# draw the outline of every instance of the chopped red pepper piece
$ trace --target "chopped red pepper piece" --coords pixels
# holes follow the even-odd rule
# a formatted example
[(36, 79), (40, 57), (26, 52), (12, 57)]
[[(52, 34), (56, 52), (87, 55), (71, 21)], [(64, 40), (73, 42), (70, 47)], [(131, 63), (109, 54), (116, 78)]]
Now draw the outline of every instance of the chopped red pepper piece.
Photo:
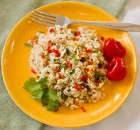
[(83, 107), (81, 107), (81, 109), (83, 112), (87, 112), (85, 108)]
[(58, 75), (59, 79), (61, 79), (64, 77), (59, 73), (58, 73), (59, 77)]
[(75, 84), (74, 87), (77, 91), (79, 91), (83, 88), (81, 87), (77, 84)]
[(37, 73), (32, 67), (31, 71), (34, 75), (35, 74)]
[(88, 68), (86, 68), (86, 72), (89, 72), (91, 70)]
[(108, 68), (107, 75), (110, 80), (116, 80), (114, 81), (122, 80), (125, 76), (127, 72), (123, 59), (118, 57), (113, 58), (115, 59), (111, 59), (113, 60), (109, 63)]
[(52, 50), (50, 45), (49, 47), (48, 45), (47, 50), (49, 54), (53, 52), (53, 50)]
[(35, 43), (38, 44), (38, 39), (31, 38), (30, 41), (31, 39), (31, 43)]
[(71, 68), (72, 66), (72, 65), (69, 60), (68, 62), (67, 60), (66, 65)]
[(104, 37), (102, 35), (101, 40), (104, 41)]
[(44, 59), (45, 58), (44, 54), (41, 54), (41, 58)]
[(53, 50), (54, 54), (55, 52), (56, 57), (60, 57), (60, 51), (58, 50)]
[(54, 72), (60, 72), (60, 69), (58, 69)]
[(48, 44), (51, 45), (52, 43), (51, 39), (50, 41), (49, 39)]
[(34, 38), (30, 38), (32, 44), (34, 42)]
[(92, 65), (93, 63), (90, 59), (88, 62), (88, 65)]
[(46, 66), (49, 64), (46, 60), (45, 62)]
[(34, 39), (34, 41), (37, 45), (38, 43), (38, 39)]
[(52, 28), (48, 31), (50, 31), (50, 33), (54, 32), (54, 28)]
[(81, 33), (82, 32), (78, 31), (77, 32), (76, 31), (74, 35), (77, 36), (81, 35)]
[(86, 50), (86, 53), (92, 53), (92, 51), (93, 50), (90, 49)]
[(95, 83), (100, 83), (100, 80), (95, 79)]
[(75, 37), (75, 38), (72, 40), (77, 41), (80, 39)]
[(60, 30), (61, 31), (64, 29), (61, 27)]
[(81, 79), (82, 81), (86, 82), (88, 78), (88, 76), (86, 75), (84, 76), (82, 76)]

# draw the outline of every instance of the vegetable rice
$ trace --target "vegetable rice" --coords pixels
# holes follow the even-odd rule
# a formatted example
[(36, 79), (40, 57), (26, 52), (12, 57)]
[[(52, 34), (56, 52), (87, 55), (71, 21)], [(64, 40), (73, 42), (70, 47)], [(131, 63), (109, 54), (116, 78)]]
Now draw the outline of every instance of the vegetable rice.
[(71, 109), (77, 108), (85, 103), (92, 103), (96, 102), (100, 99), (103, 98), (103, 94), (101, 90), (102, 86), (103, 86), (107, 79), (107, 62), (103, 55), (102, 49), (103, 43), (101, 39), (97, 34), (96, 30), (89, 29), (86, 27), (78, 27), (78, 29), (71, 29), (66, 26), (55, 25), (55, 27), (49, 27), (47, 33), (38, 32), (34, 39), (30, 39), (28, 43), (32, 45), (32, 47), (29, 62), (30, 60), (30, 67), (33, 74), (36, 78), (36, 82), (43, 78), (47, 77), (48, 80), (47, 85), (50, 89), (56, 92), (58, 99), (59, 103)]

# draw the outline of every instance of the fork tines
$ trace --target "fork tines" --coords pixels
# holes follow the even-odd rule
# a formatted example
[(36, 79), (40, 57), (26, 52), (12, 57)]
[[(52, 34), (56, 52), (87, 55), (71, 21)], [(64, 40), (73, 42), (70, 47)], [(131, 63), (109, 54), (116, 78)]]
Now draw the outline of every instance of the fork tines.
[(33, 21), (41, 24), (47, 26), (54, 26), (55, 24), (56, 18), (54, 14), (52, 14), (38, 10), (33, 10), (31, 17), (29, 19)]

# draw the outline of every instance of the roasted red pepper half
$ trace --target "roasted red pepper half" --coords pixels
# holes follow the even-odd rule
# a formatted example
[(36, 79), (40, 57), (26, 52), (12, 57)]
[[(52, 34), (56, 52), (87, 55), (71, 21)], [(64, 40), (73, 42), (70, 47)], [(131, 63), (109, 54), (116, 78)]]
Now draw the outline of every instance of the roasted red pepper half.
[(105, 40), (105, 43), (103, 48), (104, 54), (104, 56), (108, 59), (112, 59), (116, 57), (123, 57), (125, 55), (126, 51), (126, 50), (120, 42), (112, 38), (109, 38)]
[(122, 80), (125, 76), (127, 72), (126, 67), (122, 58), (118, 57), (116, 57), (112, 59), (108, 66), (108, 68), (107, 75), (110, 80), (119, 81), (117, 80)]

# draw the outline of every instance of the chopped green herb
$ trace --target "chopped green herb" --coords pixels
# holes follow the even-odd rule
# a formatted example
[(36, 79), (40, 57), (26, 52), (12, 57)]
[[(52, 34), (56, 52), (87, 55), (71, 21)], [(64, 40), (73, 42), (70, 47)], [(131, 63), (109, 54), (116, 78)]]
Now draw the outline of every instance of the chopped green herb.
[(60, 59), (54, 59), (55, 62), (60, 62)]
[(79, 62), (80, 60), (79, 59), (75, 59), (75, 62)]
[(28, 43), (23, 44), (27, 47), (33, 47), (33, 45), (29, 43)]
[(70, 55), (70, 51), (67, 47), (66, 49), (66, 54), (69, 55)]
[(77, 31), (73, 30), (71, 32), (74, 36), (76, 32)]
[(89, 89), (89, 86), (87, 85), (84, 86), (88, 89)]
[(35, 35), (34, 39), (38, 39), (40, 37), (36, 36)]
[(45, 58), (48, 62), (49, 58), (49, 55), (45, 55)]
[(68, 71), (70, 74), (74, 73), (74, 69), (68, 69)]
[(95, 79), (98, 80), (100, 79), (100, 75), (96, 74), (95, 75)]
[(72, 53), (69, 55), (73, 58), (76, 56), (74, 55), (76, 54)]
[(60, 67), (61, 69), (66, 67), (66, 65), (64, 64), (60, 64)]
[(92, 34), (91, 39), (92, 40), (94, 40), (94, 36)]
[(68, 97), (68, 96), (64, 94), (61, 94), (61, 98), (64, 102)]
[(94, 78), (97, 80), (102, 80), (102, 76), (99, 71), (96, 71), (95, 69), (95, 74)]

